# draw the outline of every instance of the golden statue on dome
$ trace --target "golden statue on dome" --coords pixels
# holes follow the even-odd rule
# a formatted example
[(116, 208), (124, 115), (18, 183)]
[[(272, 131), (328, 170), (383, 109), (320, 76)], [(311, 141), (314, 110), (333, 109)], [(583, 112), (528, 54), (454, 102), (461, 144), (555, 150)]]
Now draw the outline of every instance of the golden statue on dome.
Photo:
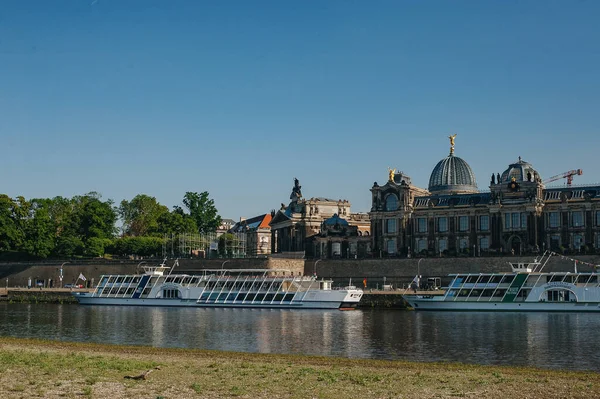
[(454, 147), (455, 139), (457, 135), (458, 134), (455, 134), (447, 137), (450, 139), (451, 150), (450, 148), (450, 154), (454, 154)]

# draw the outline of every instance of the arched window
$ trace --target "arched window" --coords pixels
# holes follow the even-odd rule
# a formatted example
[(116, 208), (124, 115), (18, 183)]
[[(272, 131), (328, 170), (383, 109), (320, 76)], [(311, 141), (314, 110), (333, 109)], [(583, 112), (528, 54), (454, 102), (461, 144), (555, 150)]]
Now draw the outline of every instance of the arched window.
[(385, 209), (388, 211), (393, 211), (398, 209), (398, 197), (394, 194), (390, 194), (386, 196), (385, 201)]

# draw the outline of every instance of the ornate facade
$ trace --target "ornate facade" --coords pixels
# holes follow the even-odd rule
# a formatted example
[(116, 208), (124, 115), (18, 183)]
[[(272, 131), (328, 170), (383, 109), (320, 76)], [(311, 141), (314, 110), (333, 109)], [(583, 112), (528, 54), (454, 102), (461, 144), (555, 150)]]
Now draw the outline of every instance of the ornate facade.
[(321, 197), (306, 199), (302, 197), (301, 188), (298, 179), (294, 179), (294, 185), (290, 198), (290, 202), (287, 206), (282, 203), (280, 210), (271, 212), (272, 218), (270, 223), (271, 231), (271, 253), (290, 252), (303, 252), (308, 256), (337, 256), (337, 246), (332, 244), (323, 245), (323, 240), (318, 241), (317, 237), (323, 234), (323, 222), (335, 216), (348, 224), (349, 228), (343, 229), (344, 234), (338, 235), (337, 240), (344, 243), (339, 252), (345, 256), (353, 256), (358, 254), (359, 247), (349, 243), (358, 241), (356, 237), (368, 237), (371, 225), (368, 214), (351, 214), (351, 204), (346, 200), (335, 200)]
[(454, 134), (451, 138), (451, 148), (449, 156), (441, 160), (432, 171), (427, 190), (412, 185), (410, 178), (403, 173), (390, 169), (388, 182), (380, 187), (376, 182), (371, 189), (373, 203), (370, 214), (373, 252), (373, 256), (395, 256), (459, 254), (475, 256), (495, 252), (522, 254), (527, 252), (534, 253), (547, 249), (576, 252), (600, 249), (600, 186), (546, 188), (540, 176), (531, 164), (519, 158), (517, 162), (510, 164), (502, 174), (492, 174), (488, 192), (482, 192), (477, 189), (474, 173), (466, 162), (454, 154)]
[(271, 230), (269, 224), (272, 217), (270, 214), (264, 214), (262, 215), (247, 219), (242, 219), (231, 228), (230, 232), (235, 233), (244, 233), (246, 240), (246, 255), (253, 257), (271, 254)]

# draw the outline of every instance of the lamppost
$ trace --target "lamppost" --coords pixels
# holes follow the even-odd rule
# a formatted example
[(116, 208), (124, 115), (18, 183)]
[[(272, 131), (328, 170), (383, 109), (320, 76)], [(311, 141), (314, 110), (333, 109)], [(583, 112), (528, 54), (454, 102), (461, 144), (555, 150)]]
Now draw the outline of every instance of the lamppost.
[(420, 290), (420, 281), (421, 277), (420, 272), (420, 262), (425, 258), (420, 258), (417, 264), (417, 285)]
[(316, 273), (316, 269), (317, 263), (323, 260), (324, 259), (319, 259), (315, 261), (313, 269), (313, 274), (314, 276), (318, 275)]
[(65, 264), (69, 264), (71, 262), (63, 262), (60, 267), (60, 272), (59, 277), (61, 289), (63, 286), (63, 267)]
[(140, 274), (139, 273), (139, 269), (142, 264), (147, 263), (146, 261), (141, 261), (136, 267), (136, 273)]

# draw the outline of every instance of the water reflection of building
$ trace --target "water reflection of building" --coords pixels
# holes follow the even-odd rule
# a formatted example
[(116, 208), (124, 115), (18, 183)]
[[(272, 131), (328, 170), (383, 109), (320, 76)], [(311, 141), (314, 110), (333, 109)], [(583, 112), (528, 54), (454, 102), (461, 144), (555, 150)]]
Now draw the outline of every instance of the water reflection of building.
[(490, 252), (513, 252), (517, 254), (540, 251), (545, 249), (583, 251), (600, 248), (600, 186), (546, 188), (539, 174), (531, 164), (519, 158), (517, 162), (511, 163), (503, 173), (492, 174), (488, 192), (478, 191), (474, 173), (466, 161), (454, 154), (454, 135), (451, 139), (450, 154), (436, 165), (431, 174), (427, 190), (414, 186), (406, 174), (390, 169), (388, 180), (383, 187), (375, 183), (371, 189), (372, 205), (370, 214), (372, 242), (374, 254), (391, 256), (414, 254), (438, 255), (443, 254), (455, 255), (460, 254), (480, 255)]

